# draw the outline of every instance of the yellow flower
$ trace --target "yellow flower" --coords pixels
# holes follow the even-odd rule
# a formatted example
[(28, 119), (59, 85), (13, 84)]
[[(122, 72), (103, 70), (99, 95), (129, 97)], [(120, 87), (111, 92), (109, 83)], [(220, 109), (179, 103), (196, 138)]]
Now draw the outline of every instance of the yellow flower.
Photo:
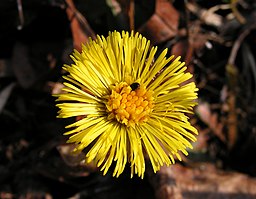
[(150, 41), (138, 33), (120, 32), (109, 32), (109, 37), (98, 36), (95, 41), (91, 40), (86, 44), (82, 46), (82, 54), (75, 50), (72, 57), (74, 62), (71, 66), (67, 65), (63, 68), (69, 73), (65, 77), (65, 92), (59, 95), (57, 100), (62, 102), (57, 105), (60, 109), (58, 117), (63, 118), (78, 116), (84, 116), (82, 119), (68, 126), (71, 130), (64, 135), (70, 135), (68, 143), (76, 143), (75, 151), (80, 152), (87, 147), (88, 151), (85, 158), (87, 162), (95, 161), (105, 175), (114, 161), (115, 163), (114, 176), (118, 177), (123, 171), (128, 162), (131, 168), (131, 177), (136, 174), (143, 179), (145, 168), (145, 156), (147, 155), (151, 161), (154, 172), (158, 171), (162, 165), (169, 165), (174, 163), (174, 156), (181, 160), (179, 152), (187, 155), (187, 147), (192, 148), (190, 141), (197, 141), (194, 135), (198, 132), (188, 121), (187, 113), (193, 113), (193, 108), (196, 104), (197, 94), (197, 89), (194, 82), (187, 83), (192, 75), (186, 71), (185, 63), (179, 61), (180, 58), (166, 57), (167, 48), (154, 60), (157, 47), (150, 47)]

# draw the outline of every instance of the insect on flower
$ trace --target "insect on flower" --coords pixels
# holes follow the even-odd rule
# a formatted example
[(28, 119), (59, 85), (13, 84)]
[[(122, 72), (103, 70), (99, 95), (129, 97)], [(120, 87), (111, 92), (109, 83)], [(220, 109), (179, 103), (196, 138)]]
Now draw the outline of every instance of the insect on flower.
[(114, 167), (113, 176), (117, 177), (124, 171), (125, 165), (129, 164), (131, 169), (131, 177), (136, 174), (143, 179), (145, 168), (145, 156), (147, 155), (155, 172), (159, 170), (161, 166), (174, 164), (176, 156), (181, 161), (180, 152), (187, 155), (187, 148), (192, 148), (191, 142), (196, 141), (197, 130), (190, 124), (187, 114), (193, 113), (193, 108), (197, 103), (197, 89), (194, 82), (190, 81), (192, 74), (186, 72), (185, 63), (173, 58), (175, 56), (167, 57), (167, 48), (156, 58), (157, 47), (150, 47), (150, 41), (138, 33), (118, 32), (114, 31), (109, 33), (108, 37), (98, 36), (96, 40), (91, 40), (83, 46), (81, 54), (75, 50), (72, 56), (74, 64), (63, 66), (68, 73), (64, 78), (64, 92), (58, 95), (59, 118), (82, 116), (81, 120), (67, 126), (70, 130), (64, 134), (69, 136), (68, 143), (76, 143), (75, 151), (79, 152), (88, 149), (84, 159), (88, 162), (94, 161), (105, 175), (113, 163)]
[(136, 82), (135, 82), (130, 85), (130, 86), (132, 90), (133, 91), (134, 91), (139, 88), (140, 84)]

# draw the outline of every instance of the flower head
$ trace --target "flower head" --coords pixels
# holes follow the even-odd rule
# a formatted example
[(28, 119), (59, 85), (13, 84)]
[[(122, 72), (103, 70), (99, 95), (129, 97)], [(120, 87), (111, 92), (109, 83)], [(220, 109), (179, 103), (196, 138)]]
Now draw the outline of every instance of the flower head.
[(161, 166), (173, 164), (175, 155), (180, 160), (179, 152), (187, 155), (187, 147), (192, 148), (190, 141), (195, 141), (196, 129), (189, 123), (187, 113), (193, 113), (193, 108), (196, 104), (197, 94), (197, 89), (194, 82), (187, 83), (192, 75), (186, 71), (185, 63), (174, 57), (166, 57), (167, 49), (162, 52), (155, 61), (156, 47), (150, 47), (150, 42), (138, 33), (120, 32), (110, 32), (108, 38), (98, 36), (95, 41), (91, 40), (86, 44), (82, 46), (82, 52), (75, 51), (72, 57), (74, 63), (70, 66), (66, 65), (64, 69), (69, 73), (64, 78), (65, 92), (58, 95), (58, 101), (63, 102), (56, 105), (60, 108), (59, 117), (64, 118), (78, 116), (83, 116), (82, 119), (68, 126), (71, 130), (64, 135), (70, 135), (68, 143), (76, 143), (75, 151), (81, 151), (87, 147), (88, 151), (85, 158), (87, 162), (95, 161), (105, 175), (114, 161), (115, 165), (113, 176), (119, 177), (128, 162), (131, 168), (131, 177), (135, 174), (143, 178), (145, 170), (145, 154), (150, 158), (154, 172), (158, 171)]

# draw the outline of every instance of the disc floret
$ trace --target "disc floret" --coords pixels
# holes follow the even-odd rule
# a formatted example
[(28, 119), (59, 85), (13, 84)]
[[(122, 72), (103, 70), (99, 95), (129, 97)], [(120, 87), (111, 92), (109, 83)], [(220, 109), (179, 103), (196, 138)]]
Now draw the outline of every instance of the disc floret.
[(135, 84), (129, 85), (125, 82), (115, 84), (111, 90), (111, 94), (108, 99), (106, 106), (109, 113), (108, 119), (115, 119), (119, 122), (128, 126), (134, 127), (136, 123), (137, 125), (142, 124), (148, 121), (150, 113), (152, 112), (154, 104), (154, 99), (151, 91), (147, 91), (145, 87), (136, 83), (136, 87), (132, 86)]

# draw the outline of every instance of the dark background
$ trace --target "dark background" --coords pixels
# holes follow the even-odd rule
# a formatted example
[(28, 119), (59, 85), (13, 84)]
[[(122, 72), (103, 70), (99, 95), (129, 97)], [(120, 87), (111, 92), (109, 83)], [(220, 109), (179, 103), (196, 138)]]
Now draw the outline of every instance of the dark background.
[[(175, 185), (183, 182), (179, 175), (160, 173), (153, 175), (149, 164), (144, 181), (135, 177), (130, 180), (129, 167), (118, 179), (111, 177), (111, 172), (104, 177), (93, 165), (81, 165), (82, 156), (70, 156), (72, 146), (65, 144), (66, 137), (62, 135), (65, 131), (64, 126), (76, 119), (56, 119), (58, 109), (55, 106), (55, 99), (52, 94), (60, 92), (63, 72), (61, 68), (64, 63), (71, 63), (69, 56), (75, 47), (79, 50), (81, 44), (97, 34), (107, 36), (108, 31), (133, 29), (141, 33), (151, 40), (153, 45), (159, 45), (159, 52), (165, 48), (169, 48), (169, 54), (181, 55), (188, 67), (188, 71), (194, 74), (194, 79), (199, 89), (198, 105), (195, 109), (195, 115), (191, 117), (191, 121), (199, 130), (198, 140), (194, 145), (194, 149), (182, 163), (176, 163), (186, 171), (198, 168), (206, 163), (223, 172), (235, 172), (230, 179), (238, 173), (252, 179), (251, 184), (255, 186), (256, 164), (255, 154), (256, 148), (256, 95), (255, 91), (256, 81), (256, 30), (256, 5), (254, 0), (231, 1), (226, 0), (208, 1), (199, 0), (189, 1), (142, 0), (138, 1), (120, 0), (113, 1), (73, 0), (72, 16), (66, 11), (72, 7), (67, 1), (57, 0), (1, 0), (0, 5), (0, 198), (114, 198), (173, 198), (174, 191), (165, 191), (179, 189), (185, 198), (253, 198), (249, 190), (237, 193), (235, 188), (231, 195), (226, 195), (225, 191), (219, 195), (208, 190), (202, 193), (185, 186), (181, 189)], [(115, 15), (115, 10), (108, 2), (118, 5), (121, 11)], [(231, 6), (227, 9), (221, 9), (223, 4)], [(204, 184), (208, 183), (208, 177), (204, 177)], [(217, 8), (214, 13), (211, 8)], [(75, 21), (79, 26), (73, 26)], [(232, 187), (232, 180), (228, 184)], [(197, 9), (195, 12), (191, 6)], [(23, 8), (18, 10), (19, 5)]]

